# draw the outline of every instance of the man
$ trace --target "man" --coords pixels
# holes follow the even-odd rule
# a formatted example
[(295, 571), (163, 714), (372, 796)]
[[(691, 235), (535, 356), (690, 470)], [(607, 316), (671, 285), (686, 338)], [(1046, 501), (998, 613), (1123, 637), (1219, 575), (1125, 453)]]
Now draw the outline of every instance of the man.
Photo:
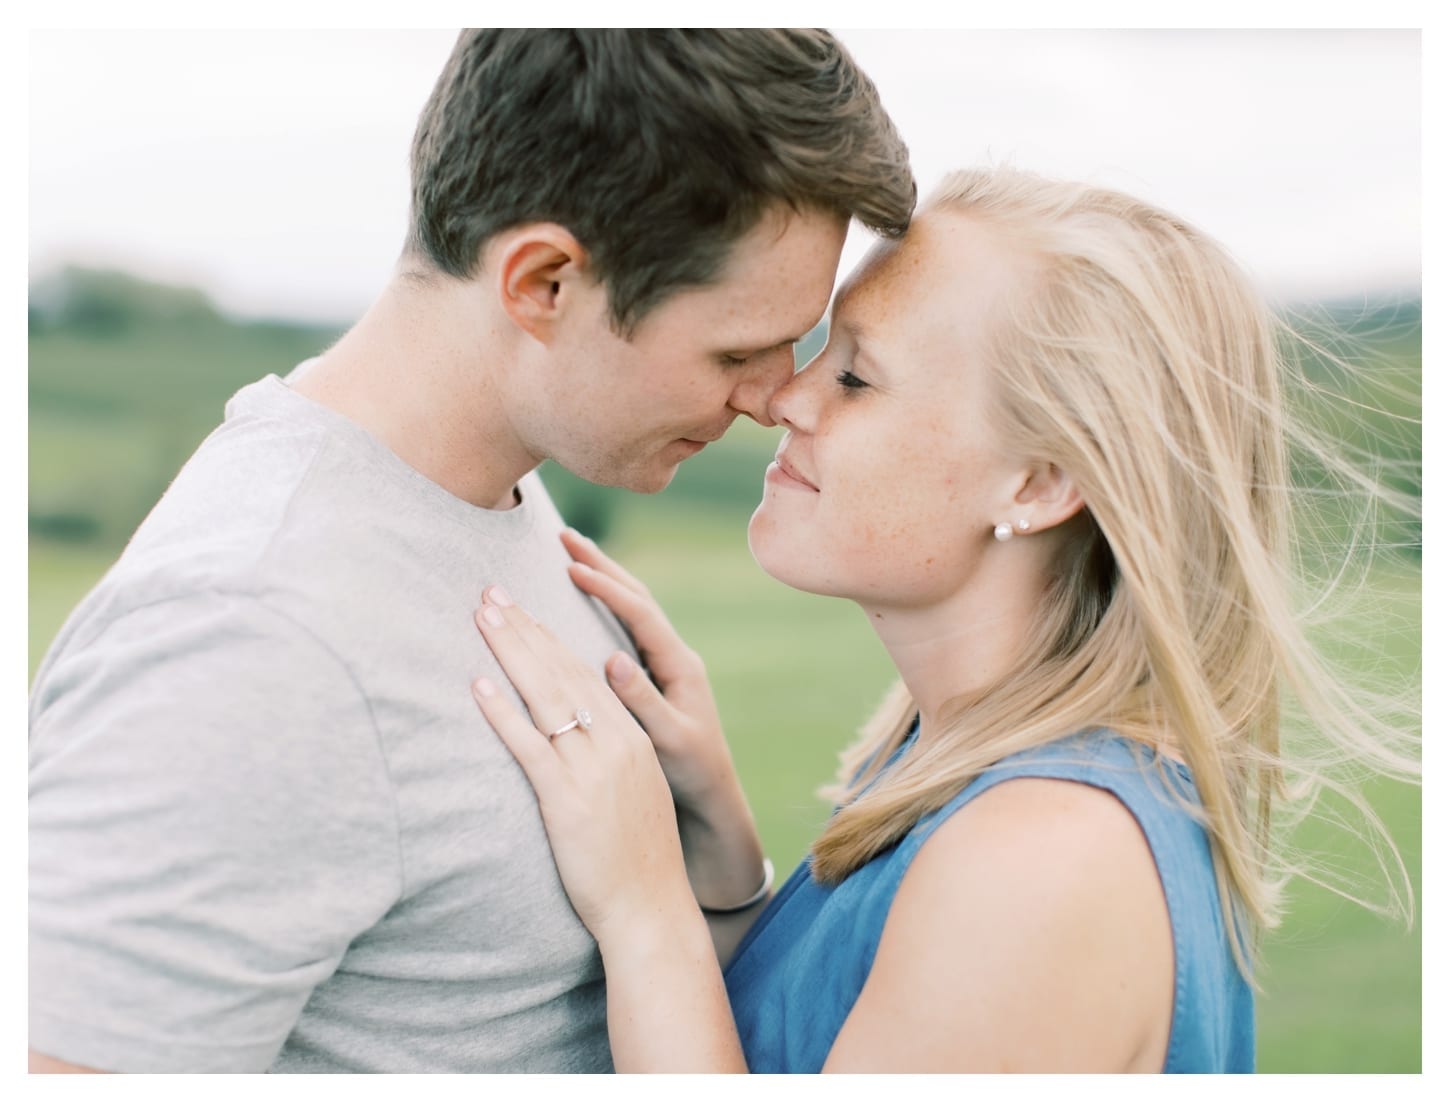
[[(421, 116), (413, 148), (413, 229), (394, 277), (358, 325), (315, 362), (244, 388), (106, 577), (71, 617), (43, 663), (31, 699), (30, 1045), (35, 1070), (609, 1070), (600, 959), (561, 890), (527, 781), (478, 715), (467, 686), (490, 663), (470, 619), (483, 586), (499, 582), (598, 665), (626, 640), (567, 580), (557, 516), (533, 470), (545, 457), (590, 480), (651, 493), (742, 413), (768, 425), (767, 399), (792, 371), (791, 346), (825, 311), (849, 216), (892, 235), (904, 230), (915, 196), (905, 151), (868, 81), (832, 37), (818, 31), (465, 31)], [(737, 876), (752, 891), (760, 865)]]

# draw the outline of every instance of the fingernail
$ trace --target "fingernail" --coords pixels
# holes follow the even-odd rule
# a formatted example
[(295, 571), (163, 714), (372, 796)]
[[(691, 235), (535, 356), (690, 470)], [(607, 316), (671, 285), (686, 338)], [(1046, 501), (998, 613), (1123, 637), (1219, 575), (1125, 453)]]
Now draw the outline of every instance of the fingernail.
[(485, 678), (479, 678), (473, 682), (472, 688), (476, 696), (484, 698), (492, 697), (497, 695), (497, 689), (490, 681)]
[(502, 615), (497, 608), (490, 604), (483, 606), (481, 615), (488, 625), (495, 627), (503, 626), (504, 621)]
[(629, 657), (623, 654), (617, 654), (609, 660), (607, 672), (612, 680), (621, 683), (627, 682), (631, 678), (638, 667)]
[(494, 585), (491, 589), (489, 594), (491, 602), (500, 607), (508, 607), (514, 604), (512, 600), (504, 589), (500, 586)]

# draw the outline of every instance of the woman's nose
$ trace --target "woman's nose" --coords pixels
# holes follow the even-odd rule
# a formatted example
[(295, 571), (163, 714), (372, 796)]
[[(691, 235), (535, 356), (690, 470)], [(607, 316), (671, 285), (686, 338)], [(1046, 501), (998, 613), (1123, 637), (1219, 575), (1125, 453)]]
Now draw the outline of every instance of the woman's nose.
[(784, 382), (774, 393), (769, 402), (768, 413), (773, 423), (786, 425), (794, 430), (812, 431), (814, 401), (811, 395), (811, 389), (815, 379), (821, 371), (819, 354), (802, 369)]

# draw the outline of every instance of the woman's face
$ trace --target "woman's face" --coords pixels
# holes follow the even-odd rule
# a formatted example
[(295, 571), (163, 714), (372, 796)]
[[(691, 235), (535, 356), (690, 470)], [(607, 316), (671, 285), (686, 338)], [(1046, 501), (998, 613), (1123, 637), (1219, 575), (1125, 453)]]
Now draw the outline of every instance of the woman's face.
[(827, 347), (773, 397), (769, 412), (788, 430), (765, 477), (764, 496), (749, 525), (750, 547), (764, 570), (794, 588), (893, 607), (928, 607), (970, 586), (993, 543), (993, 526), (1014, 519), (1014, 498), (1025, 480), (1025, 464), (1004, 452), (994, 433), (993, 379), (981, 352), (1000, 297), (1018, 283), (1024, 262), (993, 231), (960, 214), (933, 211), (920, 214), (903, 241), (883, 244), (844, 283), (833, 306)]

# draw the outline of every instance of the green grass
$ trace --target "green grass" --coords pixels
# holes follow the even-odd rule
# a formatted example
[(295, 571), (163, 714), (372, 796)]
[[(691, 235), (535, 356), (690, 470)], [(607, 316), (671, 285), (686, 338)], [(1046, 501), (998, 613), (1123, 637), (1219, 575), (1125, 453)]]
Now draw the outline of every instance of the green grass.
[(109, 567), (118, 553), (114, 550), (64, 543), (31, 540), (28, 565), (29, 613), (28, 631), (29, 671), (28, 681), (32, 682), (46, 650), (74, 607)]
[[(1261, 1071), (1418, 1072), (1421, 1068), (1421, 930), (1418, 918), (1410, 931), (1325, 889), (1301, 880), (1291, 887), (1289, 917), (1266, 946), (1265, 995), (1260, 1001)], [(1323, 629), (1326, 645), (1337, 660), (1346, 663), (1346, 678), (1370, 669), (1376, 679), (1390, 675), (1420, 680), (1421, 594), (1419, 569), (1391, 559), (1378, 567), (1366, 588), (1352, 592), (1340, 621)], [(1422, 880), (1421, 789), (1379, 780), (1364, 789), (1405, 864), (1417, 904)], [(1374, 862), (1368, 849), (1322, 818), (1310, 818), (1297, 832), (1293, 844), (1329, 865), (1373, 883)], [(1370, 900), (1382, 906), (1388, 899), (1383, 889)]]
[[(750, 558), (744, 535), (748, 508), (695, 506), (666, 497), (621, 502), (608, 549), (650, 585), (686, 639), (706, 658), (731, 745), (768, 850), (784, 872), (803, 855), (829, 810), (814, 791), (834, 775), (836, 756), (893, 680), (890, 665), (860, 611), (853, 604), (797, 593), (764, 576)], [(1267, 944), (1260, 1001), (1260, 1070), (1268, 1072), (1419, 1072), (1421, 1065), (1421, 945), (1418, 924), (1410, 934), (1365, 909), (1302, 882), (1292, 889), (1292, 913)], [(47, 643), (71, 608), (110, 563), (114, 554), (32, 541), (30, 568), (30, 646), (32, 675)], [(1362, 653), (1355, 660), (1391, 662), (1410, 672), (1419, 666), (1419, 575), (1415, 567), (1390, 565), (1376, 574), (1377, 591), (1390, 594), (1360, 615), (1392, 629), (1371, 637), (1359, 626)], [(1369, 792), (1405, 860), (1418, 896), (1420, 881), (1420, 791), (1416, 788), (1379, 782)], [(1364, 854), (1341, 835), (1311, 822), (1297, 843), (1353, 867), (1365, 867)]]

